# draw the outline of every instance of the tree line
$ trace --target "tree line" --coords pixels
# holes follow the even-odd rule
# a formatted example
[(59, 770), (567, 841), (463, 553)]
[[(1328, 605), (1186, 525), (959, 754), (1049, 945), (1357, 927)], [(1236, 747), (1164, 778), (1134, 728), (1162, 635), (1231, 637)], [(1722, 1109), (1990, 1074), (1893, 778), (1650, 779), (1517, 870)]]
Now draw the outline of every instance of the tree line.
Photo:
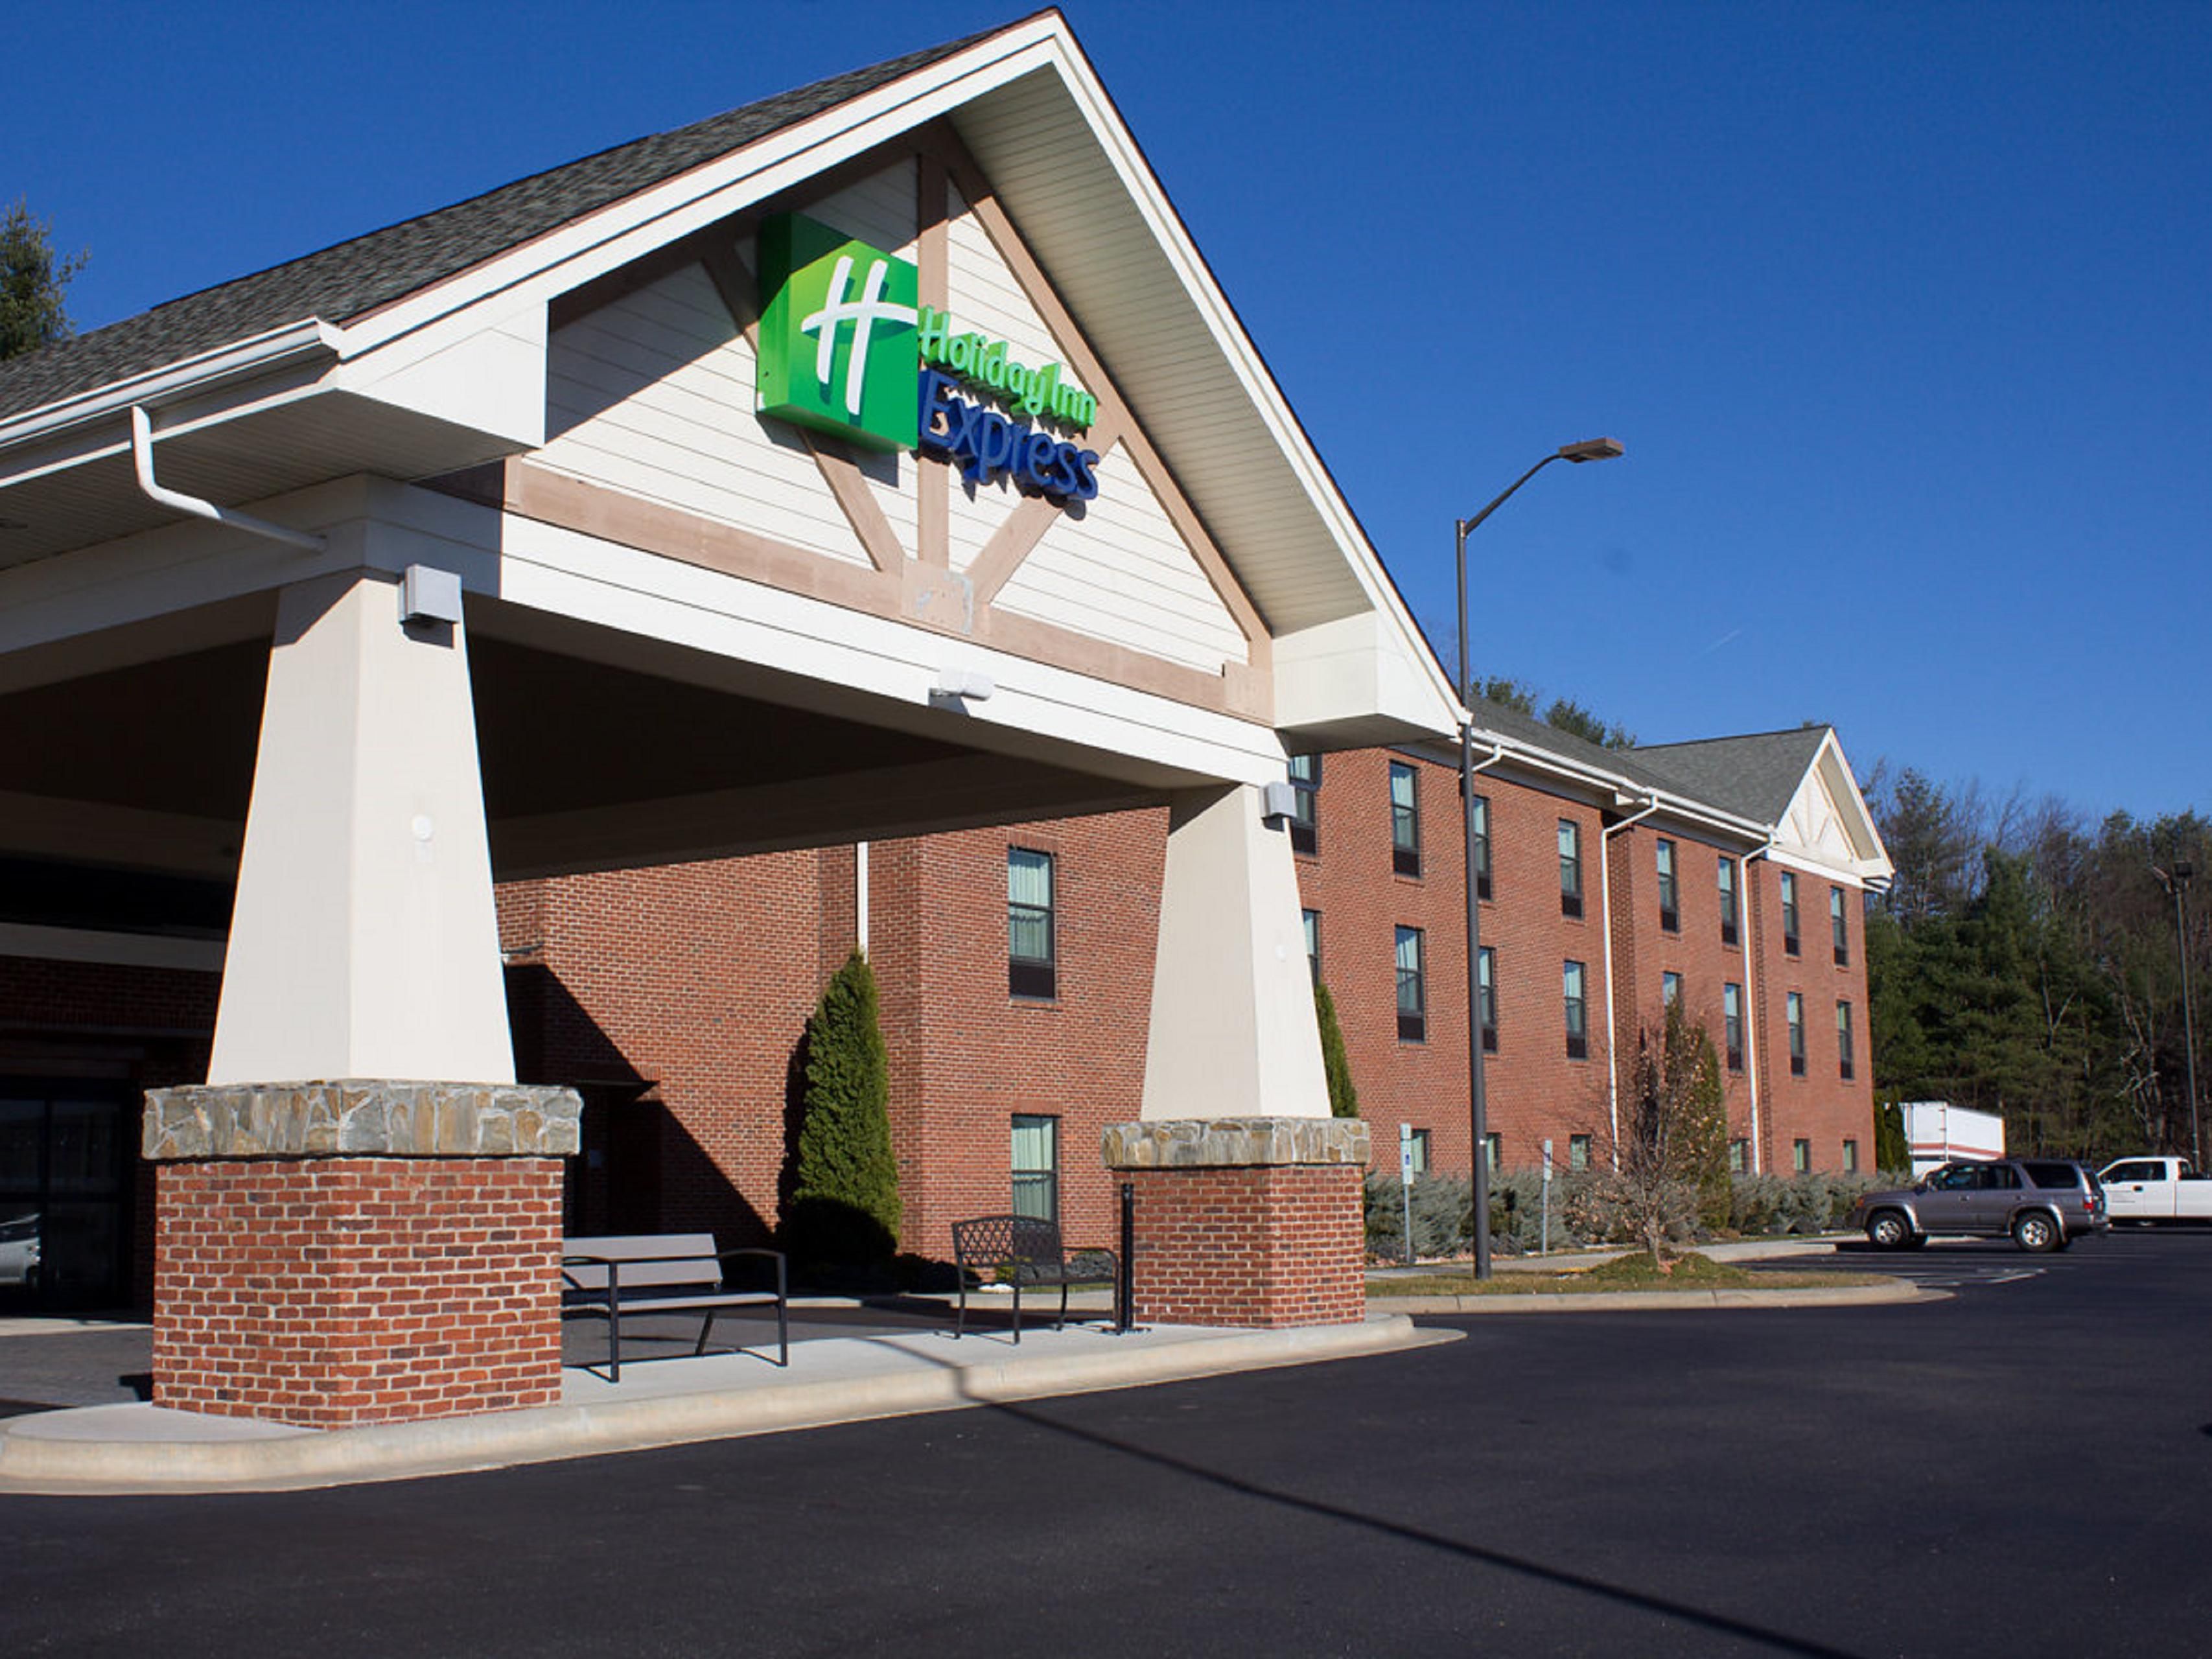
[[(1939, 1100), (2001, 1115), (2013, 1150), (2100, 1160), (2133, 1152), (2195, 1152), (2200, 1107), (2191, 1097), (2183, 987), (2185, 957), (2197, 1036), (2203, 1037), (2212, 939), (2199, 914), (2212, 897), (2212, 823), (2193, 811), (2144, 822), (2120, 811), (2094, 823), (2057, 799), (1992, 799), (1974, 784), (1948, 789), (1911, 769), (1892, 775), (1877, 766), (1866, 794), (1897, 871), (1887, 892), (1869, 895), (1866, 945), (1875, 1093), (1881, 1101)], [(2181, 890), (2185, 927), (2179, 922), (2173, 881), (2180, 870), (2205, 874), (2202, 886)]]

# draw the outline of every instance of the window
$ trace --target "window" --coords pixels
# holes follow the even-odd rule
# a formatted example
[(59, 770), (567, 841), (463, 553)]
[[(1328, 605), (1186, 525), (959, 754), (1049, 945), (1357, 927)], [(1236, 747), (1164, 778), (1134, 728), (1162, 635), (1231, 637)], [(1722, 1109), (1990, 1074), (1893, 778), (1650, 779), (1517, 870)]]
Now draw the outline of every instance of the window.
[(1293, 790), (1293, 807), (1289, 829), (1294, 852), (1317, 854), (1318, 793), (1322, 778), (1322, 759), (1317, 754), (1290, 757), (1287, 774)]
[(1578, 918), (1583, 915), (1578, 825), (1574, 821), (1563, 819), (1558, 822), (1558, 839), (1560, 885), (1560, 907), (1564, 916)]
[(1787, 954), (1795, 957), (1800, 952), (1800, 933), (1796, 878), (1794, 873), (1785, 871), (1779, 872), (1779, 878), (1784, 949)]
[(1678, 973), (1666, 970), (1662, 975), (1662, 1005), (1668, 1011), (1680, 1011), (1682, 1006), (1682, 976)]
[(1321, 916), (1318, 911), (1310, 908), (1302, 910), (1305, 951), (1308, 957), (1311, 981), (1317, 989), (1321, 984), (1321, 953), (1320, 937)]
[(1836, 1017), (1839, 1076), (1845, 1080), (1852, 1079), (1854, 1073), (1854, 1059), (1851, 1007), (1848, 1001), (1838, 1001)]
[(1016, 1115), (1012, 1118), (1012, 1210), (1014, 1214), (1054, 1222), (1058, 1221), (1058, 1118), (1050, 1115)]
[(1838, 967), (1848, 965), (1850, 958), (1845, 893), (1844, 889), (1832, 886), (1830, 890), (1830, 906), (1833, 961)]
[(1843, 1160), (1844, 1173), (1856, 1173), (1859, 1169), (1858, 1143), (1856, 1139), (1847, 1138), (1843, 1141)]
[(1739, 940), (1736, 861), (1723, 856), (1718, 860), (1717, 879), (1721, 921), (1721, 939), (1723, 945), (1735, 945)]
[(1802, 1077), (1806, 1072), (1806, 1054), (1802, 996), (1792, 991), (1786, 997), (1786, 1013), (1791, 1074)]
[(1478, 979), (1482, 1047), (1486, 1052), (1496, 1052), (1498, 1048), (1498, 1019), (1495, 982), (1494, 947), (1484, 946), (1480, 949)]
[(1793, 1168), (1797, 1174), (1809, 1173), (1811, 1167), (1811, 1142), (1804, 1138), (1793, 1140)]
[(1012, 995), (1023, 998), (1052, 999), (1056, 994), (1054, 897), (1054, 859), (1050, 854), (1020, 848), (1008, 849), (1009, 989)]
[(1570, 1137), (1569, 1148), (1569, 1161), (1571, 1170), (1585, 1170), (1589, 1167), (1592, 1139), (1589, 1134), (1577, 1134)]
[(1729, 1070), (1741, 1071), (1744, 1066), (1742, 989), (1738, 984), (1726, 983), (1723, 987), (1723, 1013), (1725, 1060)]
[(1563, 984), (1567, 1055), (1573, 1060), (1587, 1058), (1586, 1009), (1584, 984), (1586, 969), (1581, 962), (1569, 961), (1564, 964)]
[(1679, 932), (1679, 897), (1676, 866), (1676, 845), (1673, 841), (1660, 839), (1656, 843), (1656, 851), (1661, 927), (1667, 932)]
[(1732, 1139), (1729, 1145), (1729, 1167), (1731, 1174), (1744, 1174), (1748, 1172), (1748, 1142), (1747, 1139)]
[(1495, 1176), (1502, 1167), (1502, 1136), (1493, 1131), (1485, 1135), (1485, 1167), (1489, 1175)]
[(1389, 764), (1389, 784), (1391, 816), (1393, 869), (1396, 874), (1418, 878), (1421, 872), (1418, 780), (1413, 765), (1394, 761)]
[(1396, 996), (1398, 1035), (1401, 1041), (1422, 1042), (1425, 1036), (1425, 995), (1424, 963), (1424, 937), (1421, 930), (1401, 926), (1395, 930)]
[(1426, 1128), (1414, 1128), (1410, 1132), (1411, 1166), (1413, 1173), (1417, 1176), (1427, 1175), (1431, 1170), (1431, 1131)]
[(1478, 795), (1474, 798), (1472, 817), (1478, 898), (1487, 900), (1492, 897), (1492, 889), (1489, 803), (1486, 797)]

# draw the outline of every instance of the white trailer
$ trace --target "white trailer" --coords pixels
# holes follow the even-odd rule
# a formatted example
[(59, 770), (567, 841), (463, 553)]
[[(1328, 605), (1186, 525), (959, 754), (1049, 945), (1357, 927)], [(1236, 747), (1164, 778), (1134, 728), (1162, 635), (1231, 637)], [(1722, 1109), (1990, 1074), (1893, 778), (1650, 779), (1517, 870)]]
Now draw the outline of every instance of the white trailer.
[(1905, 1135), (1909, 1144), (1913, 1176), (1917, 1179), (1939, 1164), (1955, 1159), (1991, 1159), (2004, 1157), (2006, 1151), (2003, 1120), (1997, 1115), (1954, 1106), (1946, 1102), (1899, 1103)]

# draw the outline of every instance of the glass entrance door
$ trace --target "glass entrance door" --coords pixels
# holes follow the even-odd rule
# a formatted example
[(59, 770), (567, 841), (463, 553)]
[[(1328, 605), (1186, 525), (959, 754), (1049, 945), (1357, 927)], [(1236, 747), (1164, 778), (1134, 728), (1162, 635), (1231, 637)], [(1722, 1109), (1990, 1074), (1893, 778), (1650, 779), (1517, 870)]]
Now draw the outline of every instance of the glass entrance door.
[(0, 1079), (0, 1308), (111, 1308), (128, 1300), (127, 1175), (129, 1103), (122, 1089), (97, 1084)]

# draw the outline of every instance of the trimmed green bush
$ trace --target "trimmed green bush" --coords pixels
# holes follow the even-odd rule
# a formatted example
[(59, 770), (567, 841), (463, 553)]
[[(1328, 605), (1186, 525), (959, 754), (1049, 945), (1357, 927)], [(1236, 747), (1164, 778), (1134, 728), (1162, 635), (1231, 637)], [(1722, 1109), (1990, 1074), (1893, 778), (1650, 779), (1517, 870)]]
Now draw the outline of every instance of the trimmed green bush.
[(889, 1262), (896, 1248), (902, 1211), (888, 1112), (888, 1058), (880, 1029), (878, 990), (866, 957), (856, 949), (827, 984), (805, 1031), (803, 1110), (796, 1139), (793, 1190), (785, 1218), (786, 1246), (800, 1262), (813, 1267), (859, 1267)]
[(1352, 1076), (1348, 1054), (1333, 1000), (1326, 987), (1316, 981), (1315, 996), (1326, 1081), (1333, 1115), (1338, 1118), (1355, 1118), (1359, 1115), (1357, 1091)]
[(1909, 1171), (1911, 1166), (1911, 1151), (1900, 1104), (1893, 1101), (1877, 1103), (1875, 1137), (1875, 1165), (1878, 1170)]

